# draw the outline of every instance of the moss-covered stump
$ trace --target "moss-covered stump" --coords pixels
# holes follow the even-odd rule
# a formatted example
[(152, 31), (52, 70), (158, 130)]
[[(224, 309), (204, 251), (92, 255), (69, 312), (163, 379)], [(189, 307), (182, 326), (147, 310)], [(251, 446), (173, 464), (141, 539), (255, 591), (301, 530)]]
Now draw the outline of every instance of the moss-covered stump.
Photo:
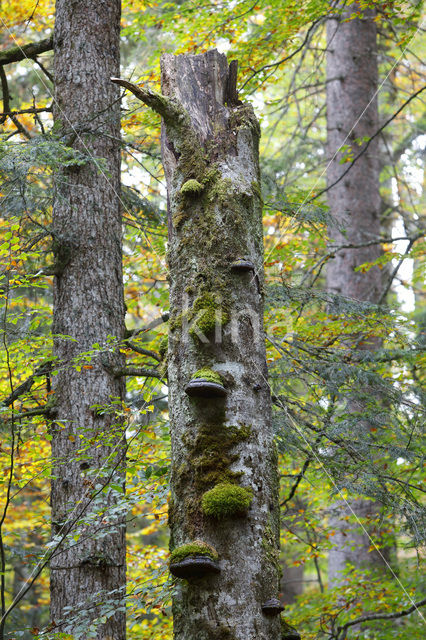
[(205, 493), (202, 498), (202, 507), (203, 513), (207, 516), (218, 519), (237, 517), (244, 516), (250, 507), (253, 497), (253, 493), (251, 489), (228, 483), (221, 483)]

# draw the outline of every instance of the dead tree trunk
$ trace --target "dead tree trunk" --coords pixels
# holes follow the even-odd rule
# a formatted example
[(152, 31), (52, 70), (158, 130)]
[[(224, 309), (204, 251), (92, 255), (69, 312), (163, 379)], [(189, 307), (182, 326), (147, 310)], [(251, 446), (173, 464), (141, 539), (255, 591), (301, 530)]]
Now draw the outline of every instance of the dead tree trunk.
[(267, 375), (262, 317), (263, 309), (263, 249), (258, 157), (259, 126), (251, 106), (239, 103), (236, 92), (236, 63), (229, 66), (225, 56), (213, 50), (203, 55), (162, 56), (162, 96), (127, 85), (140, 99), (163, 115), (162, 152), (168, 187), (169, 216), (170, 316), (168, 366), (172, 448), (172, 497), (170, 507), (171, 547), (171, 570), (177, 577), (173, 611), (175, 640), (277, 640), (281, 637), (278, 596), (279, 582), (278, 542), (279, 530), (277, 462), (271, 423), (271, 405)]
[[(236, 640), (271, 640), (280, 638), (279, 617), (261, 608), (269, 600), (278, 597), (278, 561), (279, 509), (277, 494), (277, 464), (271, 424), (271, 405), (267, 376), (263, 326), (263, 243), (258, 158), (259, 126), (251, 107), (237, 100), (235, 66), (229, 67), (225, 56), (213, 51), (201, 56), (162, 56), (162, 88), (165, 95), (179, 102), (188, 114), (188, 132), (165, 123), (163, 134), (163, 157), (169, 193), (169, 263), (171, 275), (171, 307), (169, 361), (170, 408), (172, 428), (172, 501), (170, 511), (173, 562), (178, 566), (181, 546), (199, 539), (217, 551), (220, 573), (211, 573), (202, 578), (179, 582), (174, 604), (175, 640), (210, 640), (214, 638)], [(209, 382), (223, 386), (220, 396), (209, 390)]]
[[(357, 8), (353, 3), (337, 17), (327, 23), (328, 50), (327, 55), (327, 125), (328, 137), (327, 148), (330, 161), (327, 171), (329, 207), (335, 223), (329, 227), (329, 234), (334, 246), (353, 244), (367, 246), (339, 251), (327, 267), (327, 286), (330, 293), (364, 302), (378, 303), (382, 287), (382, 273), (376, 265), (366, 273), (354, 270), (362, 264), (373, 262), (381, 253), (380, 244), (367, 244), (380, 238), (380, 223), (379, 162), (377, 140), (373, 140), (364, 154), (360, 156), (346, 176), (339, 180), (348, 165), (341, 163), (342, 154), (337, 152), (344, 145), (351, 147), (353, 156), (358, 155), (362, 147), (358, 141), (373, 136), (378, 128), (378, 108), (377, 104), (378, 70), (375, 11), (363, 9), (363, 18), (347, 20)], [(371, 551), (371, 534), (377, 534), (377, 530), (366, 522), (376, 520), (381, 509), (378, 503), (360, 498), (334, 504), (331, 526), (336, 530), (333, 549), (329, 552), (329, 576), (331, 585), (338, 583), (345, 567), (349, 563), (357, 567), (369, 567), (383, 564), (383, 557), (375, 550)], [(361, 416), (366, 410), (365, 403), (355, 397), (347, 397), (346, 413)], [(376, 350), (381, 342), (374, 336), (364, 339), (360, 336), (353, 339), (359, 349)], [(366, 438), (369, 428), (368, 420), (358, 418), (357, 429), (363, 430)], [(362, 527), (356, 518), (363, 523)], [(369, 390), (374, 395), (374, 389)]]
[[(90, 157), (84, 165), (65, 168), (56, 174), (53, 219), (55, 266), (53, 332), (55, 336), (54, 351), (58, 364), (58, 373), (54, 378), (56, 422), (53, 432), (52, 534), (59, 545), (51, 560), (51, 617), (60, 630), (82, 638), (100, 613), (99, 602), (103, 602), (108, 620), (97, 628), (98, 639), (121, 640), (125, 638), (125, 615), (122, 611), (108, 617), (125, 593), (125, 535), (123, 510), (119, 503), (123, 498), (120, 487), (124, 490), (124, 448), (122, 423), (116, 412), (124, 393), (123, 383), (114, 376), (113, 368), (123, 366), (117, 343), (124, 336), (124, 310), (121, 259), (120, 158), (120, 109), (118, 89), (109, 80), (119, 69), (120, 1), (116, 0), (77, 2), (57, 0), (55, 32), (55, 128), (76, 149)], [(95, 351), (89, 361), (77, 362), (80, 354), (91, 350), (96, 343)], [(110, 482), (115, 488), (104, 488)]]

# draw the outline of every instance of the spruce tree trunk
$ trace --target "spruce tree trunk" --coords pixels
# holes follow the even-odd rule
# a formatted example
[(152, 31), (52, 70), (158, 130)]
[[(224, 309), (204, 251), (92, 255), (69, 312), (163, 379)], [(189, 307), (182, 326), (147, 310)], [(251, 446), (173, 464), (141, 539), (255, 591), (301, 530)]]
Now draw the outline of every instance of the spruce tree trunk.
[[(124, 394), (123, 383), (113, 375), (112, 369), (123, 364), (115, 342), (124, 336), (124, 310), (121, 258), (120, 157), (120, 115), (119, 90), (109, 80), (119, 69), (120, 0), (107, 0), (103, 2), (56, 0), (55, 47), (55, 128), (59, 135), (65, 135), (71, 146), (94, 158), (82, 166), (65, 168), (56, 174), (53, 219), (55, 262), (53, 333), (57, 335), (53, 344), (59, 372), (53, 379), (56, 421), (53, 431), (52, 450), (54, 461), (52, 489), (52, 534), (59, 540), (70, 531), (68, 538), (61, 543), (51, 560), (51, 617), (61, 630), (84, 638), (90, 624), (100, 613), (99, 603), (114, 598), (113, 611), (125, 589), (125, 533), (123, 508), (118, 505), (124, 489), (124, 444), (122, 423), (117, 411)], [(120, 640), (125, 638), (125, 614), (119, 611), (98, 627), (96, 638), (104, 640)], [(83, 352), (91, 350), (95, 343), (101, 347), (88, 362), (80, 362), (82, 369), (77, 371), (75, 359)], [(114, 489), (100, 489), (109, 483), (114, 484)]]
[[(233, 62), (229, 68), (225, 56), (214, 51), (198, 56), (162, 56), (162, 93), (179, 102), (189, 115), (188, 132), (166, 121), (163, 133), (163, 161), (167, 179), (169, 206), (170, 325), (168, 366), (172, 448), (172, 498), (170, 516), (172, 560), (182, 546), (197, 539), (217, 550), (220, 572), (187, 581), (178, 579), (173, 609), (175, 640), (278, 640), (280, 633), (279, 611), (267, 615), (261, 605), (278, 596), (279, 567), (278, 562), (279, 512), (277, 489), (277, 463), (271, 423), (271, 402), (268, 384), (263, 326), (263, 242), (258, 157), (259, 126), (250, 105), (243, 105), (237, 100)], [(189, 395), (187, 386), (196, 373), (196, 380), (209, 379), (209, 375), (219, 375), (226, 395), (217, 397)], [(245, 494), (237, 494), (244, 486), (250, 505), (244, 509)]]
[[(343, 154), (337, 153), (342, 145), (351, 145), (355, 157), (363, 147), (354, 141), (364, 137), (370, 138), (378, 129), (378, 108), (377, 104), (378, 70), (375, 11), (362, 9), (363, 17), (343, 22), (357, 9), (357, 4), (351, 4), (339, 17), (327, 22), (327, 75), (330, 79), (327, 85), (327, 127), (328, 135), (327, 150), (330, 163), (327, 170), (327, 179), (329, 186), (333, 185), (347, 168), (347, 164), (339, 164)], [(328, 202), (334, 221), (328, 231), (334, 245), (360, 244), (378, 240), (380, 233), (379, 161), (377, 140), (373, 140), (345, 177), (328, 191)], [(357, 523), (348, 522), (344, 517), (359, 517), (365, 525), (365, 518), (377, 518), (381, 507), (373, 501), (350, 499), (348, 503), (338, 501), (333, 508), (334, 515), (330, 524), (337, 532), (333, 540), (335, 547), (329, 552), (329, 576), (331, 585), (339, 583), (344, 567), (349, 563), (357, 567), (381, 566), (383, 559), (377, 551), (369, 551), (371, 544), (369, 534), (378, 533), (367, 524), (365, 532)], [(327, 271), (327, 287), (330, 292), (359, 301), (377, 303), (382, 289), (382, 274), (377, 265), (365, 273), (355, 270), (360, 264), (372, 262), (380, 256), (381, 250), (379, 243), (361, 248), (340, 250), (329, 264)], [(346, 413), (362, 414), (367, 407), (354, 396), (347, 398)], [(358, 349), (376, 350), (381, 342), (372, 336), (366, 339), (354, 337)], [(368, 434), (368, 421), (359, 419), (358, 428)]]

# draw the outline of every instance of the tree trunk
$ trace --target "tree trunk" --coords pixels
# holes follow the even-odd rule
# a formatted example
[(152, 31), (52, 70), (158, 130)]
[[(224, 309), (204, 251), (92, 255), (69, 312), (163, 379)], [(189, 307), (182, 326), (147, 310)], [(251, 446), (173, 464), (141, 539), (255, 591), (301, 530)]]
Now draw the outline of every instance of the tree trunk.
[[(250, 106), (240, 104), (236, 97), (234, 65), (229, 68), (225, 56), (213, 51), (200, 56), (162, 56), (162, 86), (164, 95), (179, 101), (189, 115), (188, 132), (166, 122), (163, 132), (163, 157), (169, 196), (170, 336), (168, 365), (172, 446), (172, 501), (170, 509), (171, 547), (174, 552), (197, 539), (212, 546), (218, 552), (220, 573), (178, 583), (173, 607), (175, 640), (271, 640), (280, 638), (279, 615), (266, 615), (261, 605), (278, 595), (278, 560), (279, 509), (277, 495), (277, 464), (271, 424), (271, 405), (267, 376), (263, 326), (263, 247), (258, 158), (259, 125)], [(207, 398), (208, 390), (189, 393), (187, 385), (195, 380), (209, 379), (209, 369), (221, 377), (212, 379), (224, 386), (225, 396)], [(245, 510), (243, 494), (234, 493), (243, 486), (252, 504)]]
[[(86, 637), (89, 627), (101, 613), (108, 615), (116, 609), (125, 589), (125, 528), (122, 501), (124, 488), (124, 436), (122, 422), (117, 412), (124, 393), (123, 383), (113, 375), (113, 368), (123, 365), (117, 344), (124, 334), (124, 309), (121, 258), (120, 155), (120, 109), (118, 89), (109, 80), (119, 69), (120, 0), (106, 0), (102, 2), (57, 0), (55, 32), (55, 129), (78, 150), (92, 157), (83, 165), (62, 168), (55, 177), (55, 198), (53, 214), (55, 265), (53, 334), (55, 334), (54, 351), (58, 364), (58, 373), (54, 378), (56, 422), (53, 432), (52, 533), (57, 542), (67, 535), (53, 555), (51, 562), (51, 618), (60, 628), (76, 637)], [(117, 612), (97, 627), (97, 638), (115, 640), (125, 639), (125, 613)], [(88, 362), (76, 362), (79, 355), (92, 349), (95, 344), (100, 345)], [(110, 482), (114, 487), (104, 488)]]
[[(372, 141), (365, 153), (354, 163), (348, 174), (335, 184), (348, 166), (340, 163), (343, 154), (337, 151), (344, 145), (349, 145), (355, 157), (362, 148), (355, 139), (369, 138), (378, 130), (378, 108), (377, 103), (378, 71), (375, 11), (362, 9), (363, 17), (343, 22), (359, 8), (356, 3), (344, 9), (339, 18), (327, 22), (327, 74), (330, 79), (327, 85), (327, 124), (328, 138), (327, 149), (329, 161), (327, 176), (329, 188), (328, 201), (334, 221), (328, 230), (333, 245), (360, 244), (378, 240), (380, 233), (379, 161), (377, 139)], [(377, 519), (380, 509), (378, 503), (363, 498), (334, 504), (331, 525), (337, 533), (333, 539), (335, 546), (329, 553), (329, 576), (331, 585), (339, 583), (342, 572), (348, 563), (357, 567), (381, 565), (384, 560), (377, 551), (369, 551), (371, 544), (370, 535), (374, 529), (365, 524), (369, 518)], [(379, 257), (381, 252), (380, 243), (364, 247), (338, 251), (327, 268), (327, 286), (330, 293), (360, 301), (377, 303), (381, 294), (382, 274), (377, 265), (365, 273), (354, 269), (364, 263), (370, 263)], [(346, 413), (362, 414), (366, 407), (355, 396), (347, 398)], [(359, 344), (356, 348), (374, 350), (380, 346), (380, 341), (373, 336), (363, 340), (358, 336), (353, 340)], [(368, 433), (368, 421), (359, 420), (359, 428)], [(359, 518), (364, 524), (365, 530), (356, 522), (347, 521), (347, 516), (351, 519)]]
[(164, 119), (162, 139), (163, 162), (167, 179), (169, 210), (170, 322), (168, 363), (172, 448), (172, 497), (170, 507), (171, 547), (171, 571), (187, 579), (178, 578), (173, 606), (175, 640), (278, 640), (280, 636), (279, 602), (261, 609), (267, 601), (278, 596), (279, 582), (278, 542), (279, 520), (277, 461), (271, 425), (271, 404), (267, 376), (263, 326), (263, 249), (258, 157), (259, 125), (250, 106), (239, 103), (236, 93), (236, 63), (228, 64), (225, 56), (214, 50), (200, 56), (162, 56), (162, 87), (167, 107), (158, 105)]

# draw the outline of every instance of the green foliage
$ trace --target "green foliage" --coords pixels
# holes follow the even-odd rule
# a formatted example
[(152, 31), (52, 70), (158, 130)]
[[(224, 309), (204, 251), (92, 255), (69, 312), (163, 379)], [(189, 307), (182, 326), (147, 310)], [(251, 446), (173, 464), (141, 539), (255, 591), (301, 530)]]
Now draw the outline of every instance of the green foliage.
[(251, 489), (232, 484), (221, 483), (205, 493), (202, 498), (202, 510), (205, 515), (218, 519), (242, 516), (246, 513), (250, 506), (253, 498), (253, 493)]

